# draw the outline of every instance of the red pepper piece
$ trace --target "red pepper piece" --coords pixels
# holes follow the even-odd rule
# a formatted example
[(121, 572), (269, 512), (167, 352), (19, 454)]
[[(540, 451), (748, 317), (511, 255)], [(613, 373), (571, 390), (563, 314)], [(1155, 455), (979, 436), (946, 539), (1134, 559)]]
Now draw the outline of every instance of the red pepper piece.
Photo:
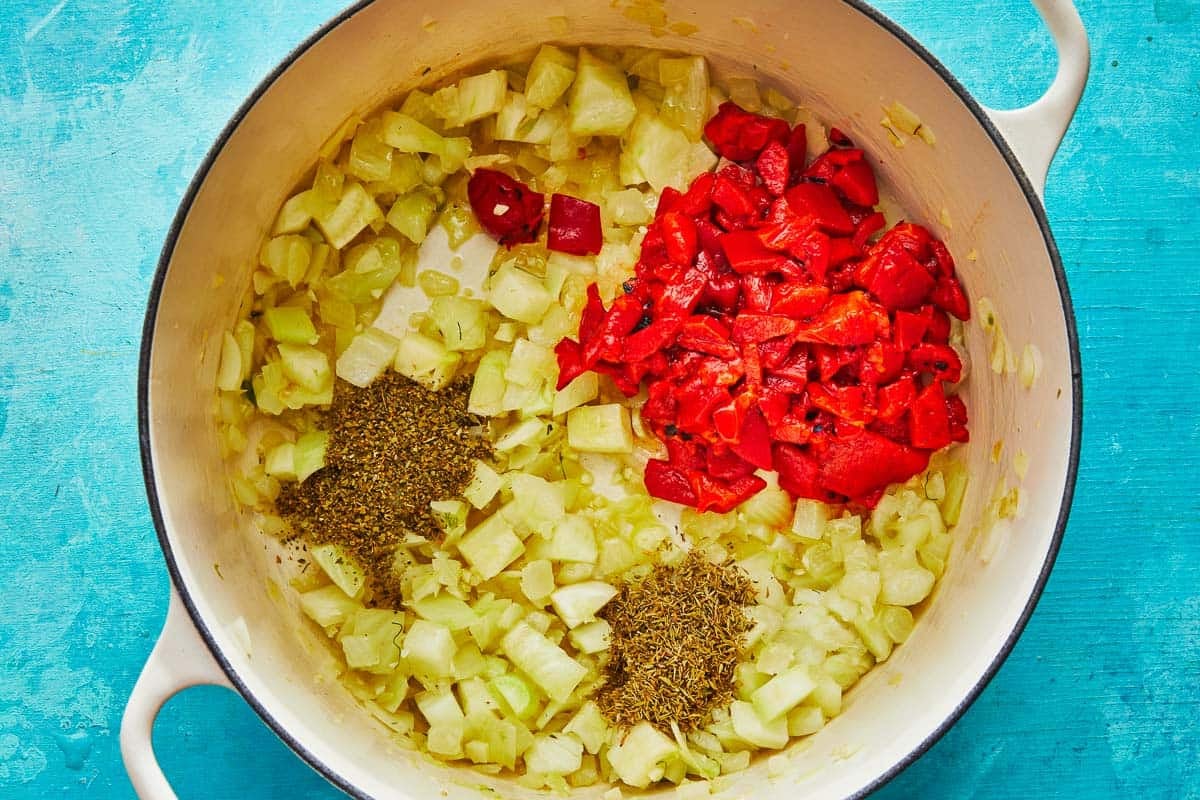
[(821, 311), (829, 300), (829, 288), (821, 284), (807, 285), (796, 283), (781, 283), (775, 289), (770, 306), (770, 312), (798, 319), (809, 317)]
[(838, 502), (842, 498), (822, 487), (818, 482), (819, 466), (816, 460), (800, 447), (785, 443), (778, 443), (773, 447), (774, 461), (779, 474), (779, 486), (794, 496), (818, 500), (825, 502)]
[(832, 176), (831, 183), (837, 189), (851, 202), (857, 205), (868, 207), (872, 207), (878, 203), (879, 197), (874, 172), (858, 150), (860, 157), (843, 165)]
[(715, 180), (712, 192), (713, 203), (730, 217), (737, 220), (744, 220), (753, 216), (757, 210), (748, 190), (740, 185), (725, 174), (719, 174)]
[(920, 390), (910, 410), (910, 441), (914, 447), (930, 450), (938, 450), (952, 442), (946, 398), (941, 382), (935, 380), (925, 388)]
[(713, 411), (728, 401), (729, 395), (725, 389), (717, 386), (697, 387), (694, 391), (681, 392), (678, 398), (677, 427), (681, 430), (695, 434), (704, 434), (711, 429)]
[(939, 276), (954, 276), (956, 272), (954, 259), (946, 246), (940, 240), (932, 239), (930, 243), (930, 247)]
[[(822, 382), (829, 382), (842, 370), (847, 367), (858, 364), (861, 360), (861, 354), (857, 348), (849, 347), (839, 347), (817, 344), (812, 347), (813, 354), (817, 370), (817, 377)], [(859, 372), (857, 368), (851, 372)]]
[(734, 231), (722, 235), (720, 241), (725, 255), (732, 269), (740, 273), (763, 273), (780, 270), (781, 266), (787, 263), (789, 259), (765, 247), (755, 231)]
[(480, 168), (475, 171), (468, 183), (468, 199), (481, 227), (506, 247), (535, 241), (544, 215), (544, 196), (505, 174), (495, 170)]
[(650, 382), (647, 387), (647, 399), (642, 408), (641, 412), (643, 419), (653, 424), (666, 425), (674, 418), (677, 406), (674, 386), (666, 380)]
[(951, 439), (955, 442), (964, 443), (969, 441), (969, 433), (967, 427), (967, 409), (963, 400), (957, 395), (949, 395), (946, 399)]
[(753, 342), (746, 342), (742, 348), (742, 358), (747, 390), (756, 393), (762, 387), (762, 368), (757, 343)]
[(928, 452), (894, 442), (874, 432), (852, 426), (839, 426), (836, 435), (829, 438), (821, 455), (817, 480), (824, 489), (853, 498), (863, 498), (893, 483), (904, 481), (925, 469), (928, 463)]
[(732, 450), (725, 447), (712, 446), (707, 450), (705, 471), (714, 478), (724, 481), (732, 481), (754, 473), (754, 466)]
[(620, 358), (624, 338), (630, 334), (640, 321), (643, 315), (642, 303), (631, 295), (621, 295), (614, 299), (613, 303), (596, 329), (594, 335), (584, 342), (582, 351), (583, 363), (590, 368), (595, 368), (600, 360), (615, 362)]
[(889, 310), (910, 309), (922, 304), (929, 296), (935, 285), (935, 280), (928, 269), (889, 232), (872, 247), (867, 256), (858, 267), (856, 279), (860, 286), (867, 289)]
[(693, 268), (683, 272), (682, 276), (671, 282), (660, 292), (655, 302), (655, 314), (661, 318), (677, 319), (681, 320), (691, 314), (698, 304), (708, 285), (708, 281), (704, 273), (697, 269)]
[(593, 338), (604, 319), (606, 312), (601, 299), (598, 286), (594, 283), (587, 286), (586, 293), (586, 302), (581, 314), (581, 318), (579, 332), (581, 344), (585, 344)]
[(730, 330), (717, 320), (706, 316), (693, 316), (683, 324), (676, 341), (680, 347), (709, 354), (724, 359), (736, 359), (740, 352), (730, 341)]
[(732, 339), (737, 342), (762, 342), (782, 336), (789, 336), (796, 330), (798, 323), (793, 319), (783, 316), (770, 314), (742, 313), (735, 318), (732, 329)]
[(626, 366), (630, 379), (640, 384), (647, 375), (653, 378), (666, 374), (670, 365), (666, 352), (660, 350), (651, 354), (648, 358), (635, 362), (631, 362)]
[(790, 132), (786, 121), (753, 114), (730, 102), (721, 103), (716, 115), (709, 120), (704, 129), (704, 133), (718, 155), (734, 161), (743, 161), (755, 158), (770, 141), (786, 142)]
[(697, 505), (697, 496), (684, 473), (665, 461), (654, 459), (647, 461), (644, 473), (644, 483), (649, 494), (654, 497), (693, 507)]
[(876, 397), (877, 411), (877, 419), (884, 422), (892, 422), (900, 419), (909, 409), (915, 401), (917, 392), (915, 380), (911, 375), (905, 375), (891, 383), (878, 389)]
[(681, 320), (668, 318), (653, 321), (644, 328), (633, 333), (625, 339), (622, 355), (622, 361), (633, 364), (649, 358), (659, 351), (669, 346), (675, 339), (681, 324)]
[(689, 440), (677, 435), (666, 435), (665, 442), (668, 452), (668, 459), (670, 464), (686, 474), (705, 468), (706, 456), (702, 444), (699, 440)]
[(791, 381), (799, 386), (792, 391), (802, 391), (808, 379), (808, 373), (811, 362), (811, 352), (809, 344), (797, 343), (792, 345), (786, 358), (778, 366), (770, 367), (772, 375)]
[(951, 322), (947, 313), (940, 309), (930, 307), (929, 326), (924, 337), (924, 341), (936, 344), (948, 344)]
[(919, 312), (895, 311), (892, 328), (894, 342), (899, 349), (906, 351), (920, 343), (930, 325), (930, 315), (926, 312), (931, 309), (924, 308)]
[(856, 247), (861, 250), (867, 246), (868, 241), (872, 235), (885, 227), (886, 223), (886, 217), (880, 212), (875, 212), (866, 216), (858, 223), (853, 237), (853, 241)]
[(831, 127), (829, 134), (829, 141), (835, 145), (843, 147), (853, 147), (853, 142), (842, 130), (836, 127)]
[(661, 216), (659, 222), (668, 258), (672, 264), (690, 266), (695, 259), (698, 247), (698, 233), (694, 221), (682, 212), (673, 211)]
[(712, 192), (716, 177), (714, 173), (706, 172), (698, 176), (679, 200), (674, 209), (690, 217), (695, 218), (707, 214), (713, 205)]
[[(808, 444), (812, 438), (812, 425), (791, 413), (782, 417), (778, 423), (772, 427), (772, 435), (775, 441), (798, 445)], [(782, 475), (782, 468), (777, 457), (776, 463)], [(808, 497), (813, 495), (802, 495)]]
[(773, 462), (770, 432), (767, 421), (758, 407), (752, 406), (745, 413), (740, 433), (732, 448), (736, 454), (754, 467), (769, 470), (773, 469)]
[(701, 512), (710, 510), (719, 513), (728, 512), (766, 487), (766, 482), (758, 476), (751, 474), (727, 483), (717, 481), (701, 471), (688, 476), (697, 498), (696, 508)]
[(705, 301), (724, 311), (732, 311), (738, 303), (741, 290), (741, 283), (734, 274), (724, 274), (709, 279), (704, 295)]
[(907, 365), (919, 373), (929, 374), (936, 380), (953, 384), (958, 382), (961, 378), (962, 370), (962, 362), (956, 350), (948, 345), (921, 343), (907, 353)]
[(796, 340), (844, 346), (868, 344), (876, 338), (888, 334), (889, 323), (886, 311), (868, 299), (863, 292), (853, 291), (842, 294), (833, 295), (823, 310), (809, 321), (801, 324), (796, 333)]
[(790, 393), (777, 388), (780, 380), (771, 374), (764, 377), (764, 388), (759, 399), (758, 408), (764, 419), (769, 429), (779, 424), (787, 413), (790, 406)]
[(814, 406), (848, 422), (865, 425), (872, 421), (876, 415), (874, 387), (865, 384), (844, 386), (816, 383), (810, 383), (807, 390), (809, 398)]
[(807, 155), (807, 138), (805, 125), (801, 123), (794, 126), (791, 130), (786, 142), (786, 147), (789, 157), (789, 162), (792, 176), (788, 179), (792, 182), (805, 170)]
[(877, 340), (868, 345), (862, 355), (860, 362), (859, 379), (865, 383), (876, 385), (892, 381), (900, 375), (905, 365), (906, 359), (905, 352), (899, 347), (891, 342), (883, 340)]
[(776, 339), (760, 342), (759, 347), (760, 358), (764, 371), (769, 372), (779, 368), (788, 359), (795, 344), (790, 337), (782, 337)]
[(773, 291), (773, 282), (764, 274), (744, 274), (742, 278), (742, 307), (744, 311), (759, 312), (768, 312), (772, 303)]
[(829, 237), (829, 262), (831, 266), (838, 266), (849, 261), (860, 259), (863, 255), (862, 249), (856, 245), (852, 238), (844, 237)]
[(767, 190), (776, 197), (782, 196), (787, 188), (790, 176), (790, 158), (788, 148), (783, 144), (777, 141), (771, 141), (759, 154), (755, 163), (755, 169)]
[(789, 204), (796, 214), (813, 219), (816, 223), (829, 232), (846, 235), (852, 234), (856, 226), (829, 186), (822, 184), (808, 182), (798, 184), (788, 189), (785, 196)]
[(554, 348), (559, 369), (559, 374), (556, 387), (559, 391), (577, 377), (587, 370), (583, 364), (580, 345), (572, 339), (564, 338)]
[(656, 220), (665, 214), (675, 210), (681, 205), (684, 195), (673, 187), (666, 186), (660, 194), (655, 212), (655, 218)]
[[(617, 388), (627, 397), (631, 397), (637, 394), (639, 390), (639, 381), (633, 377), (628, 365), (616, 364), (605, 361), (599, 361), (590, 368), (599, 374), (606, 375), (610, 377)], [(620, 356), (618, 351), (615, 357)]]
[(600, 209), (597, 204), (571, 196), (557, 193), (551, 197), (547, 245), (548, 249), (575, 255), (585, 255), (599, 253), (603, 243)]
[(961, 320), (966, 321), (970, 320), (970, 310), (966, 295), (957, 277), (950, 275), (943, 275), (938, 278), (930, 296), (930, 301), (938, 308), (952, 315)]

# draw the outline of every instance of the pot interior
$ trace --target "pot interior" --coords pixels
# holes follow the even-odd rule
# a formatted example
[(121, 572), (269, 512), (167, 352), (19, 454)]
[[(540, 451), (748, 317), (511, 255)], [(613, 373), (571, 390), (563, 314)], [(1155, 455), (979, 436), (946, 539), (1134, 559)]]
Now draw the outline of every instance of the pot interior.
[[(318, 149), (344, 119), (473, 64), (503, 59), (545, 42), (638, 45), (703, 54), (718, 73), (751, 76), (781, 89), (866, 148), (889, 195), (949, 245), (973, 303), (990, 298), (1017, 358), (1027, 343), (1041, 351), (1042, 373), (1031, 389), (988, 368), (990, 339), (974, 320), (966, 336), (973, 367), (966, 392), (973, 441), (963, 449), (972, 477), (948, 570), (910, 640), (848, 693), (844, 712), (817, 734), (786, 751), (783, 773), (770, 778), (762, 760), (731, 781), (719, 796), (843, 798), (869, 787), (941, 730), (996, 665), (1025, 618), (1057, 543), (1057, 524), (1070, 481), (1074, 404), (1070, 335), (1049, 244), (1033, 203), (974, 111), (932, 66), (870, 13), (842, 0), (812, 0), (801, 13), (783, 0), (765, 0), (735, 11), (721, 2), (609, 4), (576, 0), (496, 6), (475, 0), (446, 0), (435, 8), (399, 0), (378, 0), (349, 14), (291, 63), (250, 105), (207, 167), (166, 256), (161, 291), (152, 301), (144, 419), (165, 548), (193, 613), (247, 697), (282, 736), (342, 787), (370, 797), (479, 797), (481, 785), (493, 786), (510, 798), (537, 794), (462, 768), (445, 767), (401, 747), (338, 685), (324, 635), (303, 619), (276, 559), (277, 547), (231, 504), (217, 445), (211, 395), (222, 333), (233, 324), (263, 237), (281, 203), (313, 163)], [(914, 139), (898, 150), (880, 123), (881, 107), (897, 100), (917, 111), (937, 136), (934, 147)], [(1021, 483), (1018, 517), (995, 525), (982, 525), (992, 493)], [(664, 8), (669, 25), (654, 29), (639, 19)], [(1018, 452), (1028, 459), (1028, 474), (1019, 482), (1012, 464)]]

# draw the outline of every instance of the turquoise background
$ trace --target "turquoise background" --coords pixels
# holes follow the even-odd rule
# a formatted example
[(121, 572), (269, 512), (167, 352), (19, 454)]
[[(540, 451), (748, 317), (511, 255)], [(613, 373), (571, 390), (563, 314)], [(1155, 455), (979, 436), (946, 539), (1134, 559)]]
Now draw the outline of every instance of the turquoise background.
[[(342, 1), (237, 3), (215, 0), (6, 0), (0, 13), (0, 605), (0, 798), (132, 796), (118, 758), (117, 732), (124, 702), (165, 616), (168, 581), (147, 510), (138, 460), (134, 398), (141, 315), (162, 239), (190, 177), (226, 120), (268, 70), (343, 5)], [(1059, 561), (1030, 626), (996, 679), (956, 728), (876, 798), (1200, 798), (1200, 480), (1198, 390), (1200, 202), (1200, 4), (1193, 0), (1111, 0), (1083, 3), (1093, 47), (1093, 69), (1086, 96), (1049, 177), (1046, 202), (1073, 290), (1083, 351), (1087, 418), (1077, 499)], [(154, 737), (166, 770), (183, 798), (336, 798), (339, 794), (291, 754), (232, 692), (197, 688), (167, 704)], [(886, 0), (879, 5), (934, 50), (982, 101), (998, 106), (1026, 104), (1048, 83), (1056, 60), (1048, 36), (1024, 0), (998, 0), (984, 7), (957, 0)]]

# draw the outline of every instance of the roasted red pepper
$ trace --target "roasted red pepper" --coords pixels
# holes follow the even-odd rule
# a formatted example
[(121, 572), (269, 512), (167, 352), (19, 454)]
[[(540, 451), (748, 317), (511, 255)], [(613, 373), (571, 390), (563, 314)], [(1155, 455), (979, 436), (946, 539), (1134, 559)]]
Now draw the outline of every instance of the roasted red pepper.
[(475, 170), (468, 183), (468, 200), (482, 228), (506, 246), (535, 241), (544, 215), (544, 196), (505, 174), (495, 170), (480, 168)]
[(547, 247), (551, 250), (577, 255), (595, 254), (599, 252), (603, 243), (600, 209), (597, 204), (567, 195), (555, 194), (551, 197)]
[(733, 161), (746, 161), (754, 158), (772, 141), (787, 143), (791, 131), (785, 121), (750, 113), (730, 101), (721, 104), (716, 115), (705, 124), (704, 133), (718, 155)]
[(632, 278), (607, 310), (591, 285), (582, 314), (578, 342), (566, 338), (557, 346), (560, 388), (588, 368), (608, 376), (626, 396), (646, 388), (640, 419), (666, 445), (668, 460), (650, 460), (645, 471), (646, 488), (653, 496), (719, 513), (732, 509), (765, 486), (755, 469), (777, 469), (781, 487), (795, 496), (873, 506), (890, 483), (905, 480), (925, 469), (931, 451), (969, 438), (965, 403), (944, 389), (962, 378), (962, 360), (948, 344), (951, 314), (965, 320), (970, 311), (949, 251), (922, 226), (902, 222), (869, 243), (884, 226), (874, 174), (865, 157), (842, 132), (831, 132), (832, 147), (806, 167), (805, 130), (725, 104), (704, 130), (717, 152), (728, 160), (719, 172), (700, 175), (685, 192), (663, 191)]

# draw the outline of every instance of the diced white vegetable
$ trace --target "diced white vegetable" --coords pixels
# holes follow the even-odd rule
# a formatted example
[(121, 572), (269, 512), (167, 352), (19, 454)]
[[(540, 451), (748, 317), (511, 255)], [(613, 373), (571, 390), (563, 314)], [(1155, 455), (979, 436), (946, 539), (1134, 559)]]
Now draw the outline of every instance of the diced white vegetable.
[(557, 391), (554, 396), (552, 415), (557, 416), (565, 414), (573, 409), (590, 402), (598, 397), (599, 391), (599, 383), (597, 373), (589, 371), (578, 376), (562, 389)]
[(682, 130), (654, 115), (639, 114), (630, 129), (627, 147), (624, 151), (636, 166), (637, 172), (657, 193), (668, 187), (682, 190), (686, 188), (688, 167), (692, 144)]
[(648, 722), (639, 722), (618, 743), (611, 746), (607, 752), (607, 758), (617, 776), (625, 783), (638, 788), (644, 788), (663, 775), (663, 763), (669, 758), (677, 753), (677, 745)]
[(552, 563), (547, 560), (534, 560), (524, 566), (521, 573), (521, 590), (525, 597), (535, 604), (542, 604), (555, 590), (555, 578)]
[(397, 643), (403, 631), (403, 615), (390, 609), (358, 609), (346, 622), (339, 633), (339, 639), (349, 668), (379, 674), (390, 674), (398, 665), (400, 653)]
[(825, 525), (828, 519), (828, 506), (819, 501), (800, 497), (796, 501), (791, 530), (798, 537), (810, 540), (818, 540), (822, 537)]
[(551, 538), (541, 548), (542, 555), (550, 560), (595, 564), (598, 558), (598, 551), (593, 524), (586, 518), (579, 515), (571, 515), (565, 517), (555, 525)]
[(625, 75), (614, 66), (594, 56), (582, 47), (579, 52), (575, 79), (571, 87), (569, 102), (569, 124), (571, 133), (577, 136), (607, 135), (619, 136), (625, 132), (637, 112)]
[(525, 550), (524, 543), (513, 531), (511, 526), (500, 513), (496, 513), (467, 533), (457, 544), (459, 551), (467, 562), (485, 580), (495, 577), (506, 567), (520, 556)]
[(617, 594), (617, 589), (610, 584), (600, 581), (587, 581), (559, 588), (551, 594), (551, 601), (555, 610), (570, 629), (574, 628), (595, 618), (596, 613)]
[(526, 77), (525, 96), (530, 104), (546, 109), (552, 108), (572, 84), (575, 77), (576, 56), (551, 45), (542, 45), (531, 63)]
[(399, 341), (383, 331), (373, 327), (367, 329), (355, 337), (337, 360), (335, 369), (337, 376), (359, 387), (369, 386), (394, 361)]
[(501, 350), (493, 350), (484, 354), (476, 368), (468, 401), (468, 412), (482, 416), (495, 416), (503, 413), (503, 402), (506, 386), (503, 376), (508, 360), (508, 352)]
[(300, 594), (300, 609), (319, 625), (325, 627), (341, 625), (350, 616), (362, 607), (360, 603), (349, 597), (337, 585), (329, 585)]
[(537, 323), (543, 316), (554, 299), (539, 279), (513, 265), (506, 263), (501, 266), (492, 277), (488, 297), (490, 303), (503, 315), (517, 321), (529, 324)]
[(452, 674), (454, 657), (456, 646), (450, 629), (442, 625), (418, 618), (410, 627), (404, 639), (401, 655), (407, 662), (413, 674), (435, 677), (448, 677)]
[(445, 387), (453, 378), (461, 358), (459, 354), (451, 352), (440, 342), (416, 332), (410, 332), (403, 337), (397, 345), (394, 363), (396, 371), (432, 391), (437, 391)]
[(463, 497), (476, 508), (481, 510), (493, 499), (502, 486), (503, 481), (498, 473), (483, 461), (476, 460), (474, 464), (474, 473), (471, 481), (463, 491)]
[(583, 745), (577, 737), (569, 733), (541, 734), (535, 735), (533, 744), (524, 755), (526, 769), (531, 773), (551, 775), (567, 775), (579, 769), (582, 762)]
[(241, 389), (243, 378), (243, 360), (240, 346), (233, 334), (227, 331), (223, 334), (221, 354), (217, 377), (217, 388), (221, 391), (237, 391)]
[(568, 414), (567, 421), (568, 445), (578, 451), (616, 454), (633, 452), (633, 437), (630, 416), (626, 406), (614, 403), (601, 405), (583, 406), (571, 410)]
[(505, 655), (520, 669), (532, 678), (552, 700), (564, 703), (586, 675), (587, 670), (541, 633), (523, 621), (518, 623), (503, 637), (502, 646)]
[(584, 703), (575, 715), (566, 725), (563, 730), (578, 736), (588, 754), (597, 754), (604, 742), (608, 727), (596, 703), (590, 700)]
[(505, 673), (492, 678), (489, 684), (490, 690), (501, 699), (510, 711), (519, 719), (528, 720), (537, 711), (538, 705), (537, 697), (533, 688), (525, 679), (514, 673)]
[(785, 714), (808, 697), (815, 687), (815, 683), (810, 676), (806, 667), (799, 667), (781, 673), (772, 678), (753, 693), (751, 700), (754, 709), (762, 719), (771, 720)]
[(347, 596), (357, 599), (361, 594), (365, 581), (365, 576), (360, 566), (340, 546), (330, 544), (310, 547), (310, 555), (331, 579)]
[(612, 630), (610, 623), (602, 619), (597, 619), (574, 628), (568, 632), (568, 637), (572, 644), (580, 651), (587, 654), (592, 654), (604, 651), (610, 647)]
[(766, 749), (781, 749), (788, 743), (787, 716), (780, 716), (773, 720), (767, 721), (760, 716), (749, 702), (735, 700), (730, 706), (730, 713), (735, 734), (749, 744)]

